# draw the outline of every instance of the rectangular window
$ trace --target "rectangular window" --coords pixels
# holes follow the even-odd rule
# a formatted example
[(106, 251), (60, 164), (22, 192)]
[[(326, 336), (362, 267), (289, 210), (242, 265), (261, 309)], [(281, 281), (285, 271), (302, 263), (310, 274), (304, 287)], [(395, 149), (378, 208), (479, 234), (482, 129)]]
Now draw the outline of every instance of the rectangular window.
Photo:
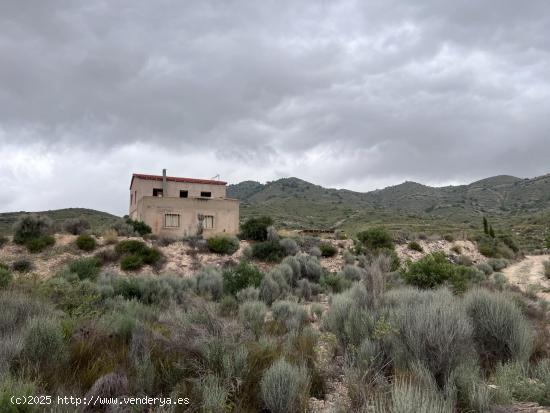
[(211, 192), (203, 191), (201, 193), (201, 197), (211, 197)]
[(163, 195), (163, 189), (161, 188), (154, 188), (153, 191), (153, 196), (158, 197), (162, 197)]
[(188, 198), (188, 191), (186, 190), (180, 190), (180, 198)]
[(214, 216), (206, 215), (205, 214), (203, 223), (204, 229), (213, 229), (214, 227)]
[(130, 203), (132, 206), (133, 202), (133, 193), (131, 193), (130, 196)]
[(180, 215), (178, 214), (165, 214), (164, 218), (165, 218), (164, 226), (167, 228), (176, 228), (180, 227)]

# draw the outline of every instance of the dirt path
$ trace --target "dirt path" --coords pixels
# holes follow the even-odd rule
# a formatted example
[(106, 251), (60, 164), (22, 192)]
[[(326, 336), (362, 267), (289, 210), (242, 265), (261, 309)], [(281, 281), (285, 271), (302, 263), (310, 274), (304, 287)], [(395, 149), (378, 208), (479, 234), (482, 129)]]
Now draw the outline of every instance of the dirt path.
[(535, 287), (530, 287), (539, 285), (538, 297), (543, 298), (550, 301), (550, 279), (547, 279), (544, 275), (544, 267), (543, 263), (550, 259), (550, 255), (536, 255), (534, 256), (527, 256), (521, 261), (510, 266), (503, 271), (509, 282), (518, 286), (523, 292)]

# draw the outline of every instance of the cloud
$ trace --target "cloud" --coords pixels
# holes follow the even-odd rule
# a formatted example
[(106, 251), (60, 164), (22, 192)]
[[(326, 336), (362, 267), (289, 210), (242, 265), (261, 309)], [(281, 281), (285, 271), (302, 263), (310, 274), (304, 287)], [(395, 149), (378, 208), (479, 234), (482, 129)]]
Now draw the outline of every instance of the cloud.
[(550, 100), (550, 4), (544, 0), (535, 0), (522, 4), (512, 0), (492, 0), (481, 3), (426, 0), (415, 2), (384, 0), (325, 2), (264, 1), (256, 2), (208, 0), (200, 3), (138, 0), (83, 2), (56, 0), (47, 3), (6, 1), (0, 5), (0, 54), (4, 57), (0, 71), (0, 141), (2, 158), (0, 182), (13, 193), (0, 198), (0, 210), (84, 206), (124, 213), (128, 181), (132, 171), (155, 172), (166, 166), (173, 174), (206, 177), (219, 173), (235, 182), (246, 179), (267, 180), (291, 174), (323, 185), (368, 190), (407, 179), (436, 184), (467, 181), (501, 173), (529, 176), (547, 173), (550, 154), (548, 139)]

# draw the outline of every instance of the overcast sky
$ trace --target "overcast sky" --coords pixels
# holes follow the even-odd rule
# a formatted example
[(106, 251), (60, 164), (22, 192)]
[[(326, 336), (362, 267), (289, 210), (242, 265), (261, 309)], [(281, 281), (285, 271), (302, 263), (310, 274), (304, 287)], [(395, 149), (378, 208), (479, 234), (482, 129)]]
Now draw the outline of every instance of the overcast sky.
[(169, 175), (209, 178), (218, 174), (230, 183), (295, 176), (325, 186), (366, 191), (411, 180), (434, 185), (466, 183), (499, 173), (530, 177), (550, 172), (550, 2), (546, 0), (465, 0), (252, 1), (230, 0), (209, 1), (127, 0), (108, 1), (2, 0), (0, 8), (0, 212), (85, 206), (118, 214), (126, 214), (131, 172), (156, 173), (167, 167)]

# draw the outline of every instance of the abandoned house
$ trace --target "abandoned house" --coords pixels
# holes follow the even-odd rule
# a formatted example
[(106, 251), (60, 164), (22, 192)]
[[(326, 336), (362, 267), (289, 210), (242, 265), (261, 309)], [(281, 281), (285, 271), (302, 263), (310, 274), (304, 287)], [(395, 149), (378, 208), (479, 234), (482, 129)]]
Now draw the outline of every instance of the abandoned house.
[(152, 228), (153, 234), (175, 237), (181, 237), (200, 234), (207, 238), (212, 235), (222, 233), (237, 234), (239, 229), (239, 200), (226, 198), (226, 182), (215, 180), (209, 180), (166, 176), (165, 169), (162, 176), (156, 175), (133, 174), (130, 186), (130, 198), (129, 215), (132, 219), (143, 221)]

